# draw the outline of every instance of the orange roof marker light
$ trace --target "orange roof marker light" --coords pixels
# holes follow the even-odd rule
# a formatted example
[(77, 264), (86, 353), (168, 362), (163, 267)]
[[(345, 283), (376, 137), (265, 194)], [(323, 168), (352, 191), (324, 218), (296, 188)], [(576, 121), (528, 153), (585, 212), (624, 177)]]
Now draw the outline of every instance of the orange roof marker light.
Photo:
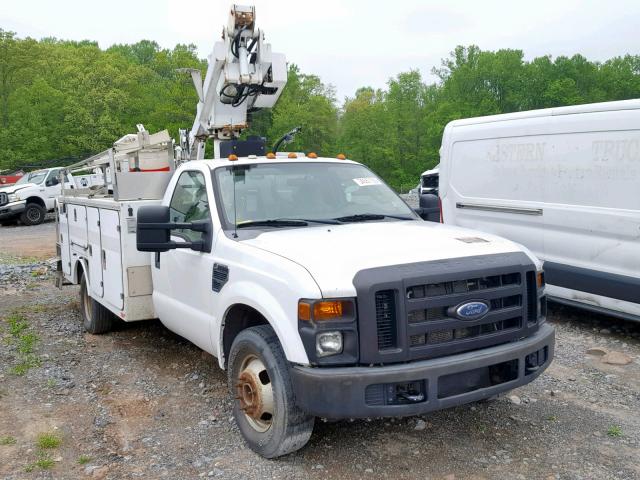
[(340, 160), (346, 160), (346, 156), (342, 153), (341, 153), (339, 154), (338, 154), (336, 158)]
[(238, 160), (238, 156), (234, 154), (230, 154), (228, 157), (228, 160), (231, 161), (236, 161)]
[(315, 152), (311, 152), (306, 155), (308, 159), (309, 158), (316, 159), (318, 158), (318, 156)]
[(293, 158), (297, 158), (297, 154), (293, 152), (291, 152), (288, 154), (288, 158), (293, 159)]
[(266, 154), (266, 158), (269, 159), (275, 159), (276, 157), (275, 153), (271, 152), (269, 152)]

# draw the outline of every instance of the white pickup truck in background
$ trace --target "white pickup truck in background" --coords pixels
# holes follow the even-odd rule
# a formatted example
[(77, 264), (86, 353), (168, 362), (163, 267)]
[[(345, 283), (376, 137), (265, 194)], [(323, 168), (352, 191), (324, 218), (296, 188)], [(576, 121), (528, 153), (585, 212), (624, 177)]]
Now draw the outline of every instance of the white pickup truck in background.
[[(63, 168), (50, 168), (34, 171), (26, 174), (14, 184), (0, 189), (0, 223), (4, 225), (20, 220), (24, 225), (38, 225), (44, 221), (47, 213), (54, 210), (56, 199), (62, 191), (60, 181), (60, 174)], [(68, 189), (88, 187), (103, 184), (102, 176), (98, 174), (74, 175), (65, 174), (64, 179), (64, 187)]]

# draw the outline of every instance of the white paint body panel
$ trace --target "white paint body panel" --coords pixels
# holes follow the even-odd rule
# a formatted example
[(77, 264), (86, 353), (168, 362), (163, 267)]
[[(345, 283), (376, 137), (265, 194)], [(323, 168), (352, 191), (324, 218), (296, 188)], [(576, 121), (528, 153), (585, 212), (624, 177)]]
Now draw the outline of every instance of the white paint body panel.
[(102, 255), (100, 220), (100, 212), (98, 208), (94, 207), (87, 207), (87, 220), (88, 240), (89, 248), (87, 253), (90, 278), (89, 278), (91, 294), (94, 298), (102, 298), (104, 293), (103, 282)]
[[(528, 247), (543, 260), (598, 271), (638, 278), (640, 274), (640, 120), (640, 100), (623, 101), (535, 111), (455, 121), (448, 124), (443, 135), (440, 170), (440, 193), (445, 223), (481, 230), (509, 238)], [(639, 311), (634, 304), (578, 291), (550, 287), (548, 294), (633, 315)], [(456, 207), (460, 204), (537, 210), (540, 214), (532, 215)]]

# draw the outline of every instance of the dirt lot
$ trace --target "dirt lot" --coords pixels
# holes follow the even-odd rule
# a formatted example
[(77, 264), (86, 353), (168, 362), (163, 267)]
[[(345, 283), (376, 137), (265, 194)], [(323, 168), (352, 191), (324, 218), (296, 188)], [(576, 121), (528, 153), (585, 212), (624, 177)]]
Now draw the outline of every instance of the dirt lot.
[[(82, 332), (75, 286), (59, 291), (51, 285), (50, 263), (41, 261), (53, 252), (54, 224), (48, 223), (38, 227), (0, 227), (0, 478), (206, 478), (355, 479), (363, 478), (424, 479), (631, 479), (640, 477), (640, 326), (559, 307), (551, 307), (549, 320), (557, 327), (557, 356), (551, 367), (537, 381), (495, 401), (469, 405), (420, 417), (316, 423), (315, 432), (307, 448), (279, 460), (264, 460), (246, 448), (232, 419), (225, 377), (213, 358), (163, 328), (158, 322), (124, 325), (111, 335), (93, 336)], [(622, 353), (632, 363), (612, 366), (586, 350), (597, 346)]]

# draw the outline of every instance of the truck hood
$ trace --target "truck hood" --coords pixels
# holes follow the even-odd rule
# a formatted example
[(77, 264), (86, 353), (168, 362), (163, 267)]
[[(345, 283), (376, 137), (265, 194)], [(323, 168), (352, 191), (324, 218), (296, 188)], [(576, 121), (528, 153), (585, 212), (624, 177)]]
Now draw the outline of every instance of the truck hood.
[(37, 185), (32, 183), (26, 183), (28, 184), (12, 185), (0, 188), (0, 192), (3, 193), (11, 194), (23, 189), (33, 187), (37, 187)]
[(431, 222), (415, 221), (390, 221), (344, 224), (270, 231), (241, 242), (287, 258), (306, 268), (317, 283), (324, 297), (348, 297), (357, 295), (352, 281), (358, 271), (370, 268), (470, 256), (497, 254), (509, 252), (525, 251), (539, 269), (540, 262), (522, 246), (503, 238), (481, 232)]

